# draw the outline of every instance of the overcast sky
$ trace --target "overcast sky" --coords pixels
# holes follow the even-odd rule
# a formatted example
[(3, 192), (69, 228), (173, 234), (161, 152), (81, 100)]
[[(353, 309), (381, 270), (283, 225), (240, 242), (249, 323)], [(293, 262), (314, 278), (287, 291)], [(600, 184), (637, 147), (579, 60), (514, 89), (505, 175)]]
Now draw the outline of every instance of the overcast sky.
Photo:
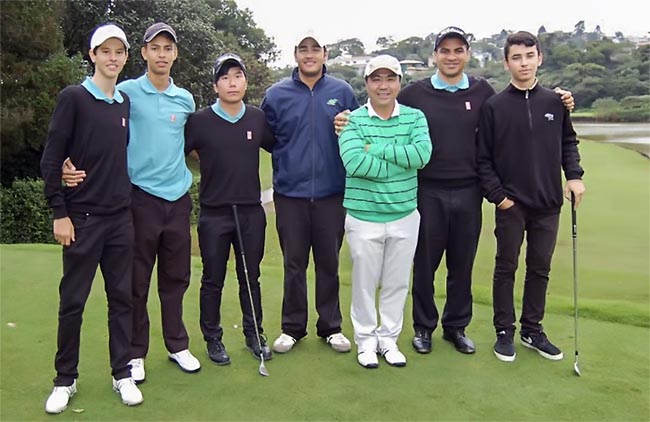
[(503, 29), (512, 30), (526, 30), (536, 34), (542, 24), (549, 31), (571, 32), (577, 22), (584, 19), (586, 31), (593, 31), (597, 24), (605, 34), (612, 35), (619, 30), (626, 36), (646, 36), (650, 30), (650, 19), (639, 9), (644, 2), (637, 0), (595, 1), (579, 0), (543, 0), (523, 1), (455, 0), (449, 1), (427, 0), (235, 0), (239, 8), (252, 10), (255, 23), (273, 38), (282, 53), (282, 58), (278, 65), (293, 64), (293, 47), (297, 36), (308, 31), (313, 31), (321, 36), (326, 44), (349, 38), (359, 38), (364, 44), (368, 52), (376, 49), (375, 40), (382, 36), (391, 36), (397, 41), (413, 36), (424, 37), (449, 25), (458, 26), (480, 39), (498, 33)]

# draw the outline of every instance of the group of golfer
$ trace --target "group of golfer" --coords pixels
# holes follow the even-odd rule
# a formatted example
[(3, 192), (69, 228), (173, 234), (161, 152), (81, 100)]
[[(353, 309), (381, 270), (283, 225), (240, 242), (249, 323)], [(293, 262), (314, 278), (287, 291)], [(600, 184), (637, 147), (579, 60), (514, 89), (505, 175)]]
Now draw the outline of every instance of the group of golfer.
[[(219, 366), (231, 363), (223, 341), (220, 309), (228, 259), (234, 248), (245, 345), (257, 359), (270, 360), (273, 352), (287, 353), (307, 335), (308, 315), (307, 270), (311, 252), (315, 271), (316, 334), (338, 352), (350, 352), (352, 345), (343, 333), (339, 296), (339, 253), (345, 236), (352, 260), (351, 318), (360, 366), (378, 368), (380, 355), (390, 366), (406, 366), (406, 358), (397, 345), (413, 268), (413, 348), (421, 354), (432, 351), (432, 334), (440, 322), (444, 337), (461, 353), (475, 353), (475, 345), (465, 332), (472, 318), (471, 276), (482, 224), (481, 207), (483, 198), (496, 205), (496, 255), (493, 282), (495, 356), (502, 361), (515, 360), (514, 280), (521, 246), (526, 235), (526, 272), (520, 326), (521, 343), (551, 360), (562, 359), (562, 352), (548, 340), (541, 323), (563, 196), (579, 204), (584, 192), (576, 135), (568, 115), (574, 104), (570, 92), (540, 87), (535, 74), (543, 58), (538, 38), (528, 32), (511, 33), (506, 41), (504, 66), (511, 74), (510, 84), (498, 94), (486, 81), (464, 74), (471, 55), (467, 35), (458, 27), (447, 27), (435, 37), (435, 75), (401, 88), (403, 71), (397, 58), (383, 54), (369, 60), (364, 71), (368, 101), (360, 107), (349, 84), (326, 73), (327, 50), (320, 37), (309, 32), (296, 40), (294, 54), (297, 65), (291, 76), (268, 88), (260, 108), (243, 103), (249, 77), (243, 59), (230, 51), (215, 59), (211, 81), (218, 100), (212, 105), (196, 112), (192, 94), (172, 82), (171, 68), (178, 55), (178, 36), (172, 27), (160, 21), (145, 29), (140, 52), (148, 67), (144, 76), (116, 84), (131, 48), (124, 31), (114, 24), (99, 25), (91, 36), (89, 53), (95, 72), (80, 84), (62, 89), (53, 112), (41, 164), (47, 201), (53, 211), (55, 239), (63, 246), (63, 276), (61, 280), (54, 387), (44, 406), (47, 413), (62, 413), (77, 390), (80, 336), (83, 311), (98, 265), (102, 272), (108, 304), (109, 347), (114, 389), (129, 407), (144, 401), (138, 385), (145, 381), (145, 360), (149, 347), (148, 294), (155, 265), (163, 334), (168, 357), (187, 373), (198, 372), (202, 364), (189, 350), (189, 338), (182, 318), (183, 298), (190, 281), (190, 186), (193, 179), (184, 159), (188, 154), (199, 160), (200, 174), (198, 237), (203, 265), (200, 293), (200, 325), (209, 358)], [(284, 268), (281, 333), (269, 348), (264, 334), (259, 269), (264, 255), (266, 216), (260, 201), (259, 148), (271, 153), (273, 165), (273, 199)], [(441, 317), (434, 301), (434, 276), (444, 253), (447, 269), (446, 300)]]

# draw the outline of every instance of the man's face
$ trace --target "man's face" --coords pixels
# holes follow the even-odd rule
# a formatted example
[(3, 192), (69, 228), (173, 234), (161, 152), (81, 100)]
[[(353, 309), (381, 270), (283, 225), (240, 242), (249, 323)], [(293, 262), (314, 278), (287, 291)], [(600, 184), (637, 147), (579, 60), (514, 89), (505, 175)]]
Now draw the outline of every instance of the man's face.
[(445, 78), (454, 78), (463, 73), (464, 69), (470, 58), (469, 50), (466, 45), (461, 39), (454, 37), (449, 37), (442, 41), (434, 55), (435, 64), (438, 68), (438, 72)]
[(173, 64), (177, 57), (177, 51), (176, 44), (168, 36), (162, 33), (144, 45), (141, 50), (141, 54), (143, 58), (147, 63), (147, 71), (157, 75), (169, 75)]
[(536, 46), (532, 46), (528, 47), (524, 45), (512, 45), (504, 62), (504, 66), (511, 74), (512, 80), (517, 84), (525, 85), (531, 82), (535, 79), (537, 70), (542, 62), (542, 54), (538, 53)]
[(127, 61), (128, 53), (123, 42), (116, 38), (110, 38), (93, 50), (89, 51), (90, 58), (95, 65), (95, 73), (98, 73), (108, 79), (116, 79)]
[(366, 89), (371, 103), (374, 108), (393, 105), (398, 94), (401, 88), (400, 77), (393, 72), (387, 69), (378, 69), (368, 76), (366, 80)]
[(215, 92), (217, 93), (220, 101), (231, 104), (240, 103), (245, 95), (247, 87), (247, 81), (246, 76), (242, 69), (238, 66), (232, 66), (226, 73), (219, 77), (214, 85)]
[(308, 77), (318, 77), (322, 72), (322, 67), (327, 59), (327, 51), (322, 47), (312, 38), (304, 38), (296, 48), (294, 53), (294, 57), (299, 68), (300, 73)]

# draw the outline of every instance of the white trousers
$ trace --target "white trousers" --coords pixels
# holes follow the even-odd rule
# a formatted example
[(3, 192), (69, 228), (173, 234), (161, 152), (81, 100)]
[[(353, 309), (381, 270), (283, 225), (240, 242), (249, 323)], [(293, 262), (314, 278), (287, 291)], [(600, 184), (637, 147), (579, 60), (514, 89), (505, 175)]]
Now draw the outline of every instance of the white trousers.
[[(385, 223), (364, 222), (347, 214), (345, 224), (345, 230), (352, 261), (352, 279), (351, 318), (354, 330), (354, 340), (358, 347), (359, 352), (396, 348), (397, 339), (402, 329), (404, 309), (409, 287), (411, 269), (418, 238), (420, 216), (417, 210), (397, 221)], [(379, 326), (376, 305), (376, 293), (379, 288)]]

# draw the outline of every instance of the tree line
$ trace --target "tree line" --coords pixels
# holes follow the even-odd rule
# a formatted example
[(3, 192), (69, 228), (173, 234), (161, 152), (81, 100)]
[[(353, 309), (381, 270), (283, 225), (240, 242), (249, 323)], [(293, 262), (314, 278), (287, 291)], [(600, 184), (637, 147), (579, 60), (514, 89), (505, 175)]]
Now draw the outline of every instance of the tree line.
[[(1, 2), (1, 122), (0, 179), (5, 187), (17, 179), (39, 176), (39, 162), (49, 121), (58, 92), (66, 85), (77, 83), (92, 72), (87, 54), (89, 36), (98, 24), (112, 21), (123, 27), (132, 45), (129, 60), (119, 79), (136, 78), (143, 73), (145, 65), (139, 53), (144, 29), (155, 21), (164, 21), (175, 27), (179, 36), (179, 57), (172, 71), (176, 83), (192, 92), (199, 108), (211, 104), (215, 98), (211, 85), (211, 70), (214, 59), (223, 52), (232, 51), (242, 55), (248, 67), (249, 86), (246, 102), (258, 105), (266, 88), (281, 78), (289, 75), (291, 67), (275, 70), (269, 66), (280, 56), (276, 43), (255, 23), (251, 10), (238, 8), (234, 0), (30, 0)], [(650, 91), (650, 45), (637, 47), (620, 32), (609, 38), (597, 28), (588, 32), (580, 20), (572, 32), (548, 32), (541, 26), (538, 31), (544, 54), (544, 62), (539, 72), (540, 81), (547, 86), (559, 86), (572, 90), (578, 108), (604, 107), (611, 117), (622, 106), (646, 111), (630, 113), (632, 120), (649, 120), (650, 114)], [(422, 37), (410, 37), (397, 41), (390, 37), (381, 37), (377, 40), (378, 50), (369, 53), (358, 38), (345, 39), (328, 46), (330, 59), (342, 54), (361, 55), (391, 54), (400, 59), (415, 59), (427, 63), (432, 53), (436, 33)], [(502, 47), (509, 31), (505, 30), (480, 40), (469, 34), (473, 56), (467, 68), (468, 73), (485, 78), (498, 90), (506, 86), (509, 78), (502, 65)], [(329, 72), (346, 80), (351, 84), (360, 102), (366, 102), (364, 80), (355, 68), (332, 65)], [(404, 83), (432, 75), (434, 68), (405, 76)]]

